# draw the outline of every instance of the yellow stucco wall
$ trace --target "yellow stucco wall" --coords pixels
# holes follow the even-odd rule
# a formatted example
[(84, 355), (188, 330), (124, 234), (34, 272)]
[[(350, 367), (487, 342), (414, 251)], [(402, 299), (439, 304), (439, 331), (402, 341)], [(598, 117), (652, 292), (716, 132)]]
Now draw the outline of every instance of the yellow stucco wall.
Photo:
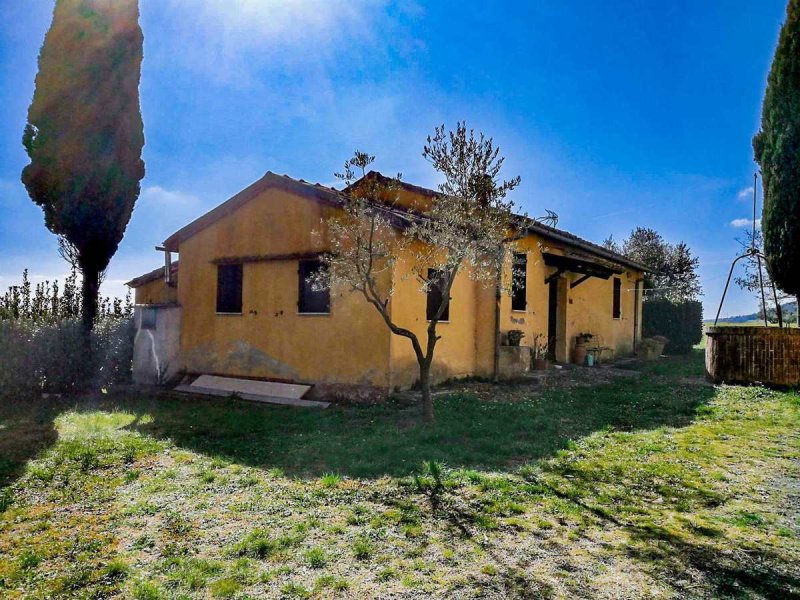
[[(181, 243), (178, 300), (183, 307), (181, 342), (182, 367), (190, 372), (205, 372), (334, 384), (370, 385), (388, 389), (409, 387), (418, 379), (418, 365), (409, 339), (392, 335), (375, 309), (356, 293), (333, 290), (330, 315), (298, 315), (298, 261), (289, 259), (245, 262), (243, 268), (243, 308), (241, 316), (215, 314), (217, 266), (214, 259), (315, 252), (327, 249), (325, 236), (312, 235), (336, 209), (273, 187)], [(494, 364), (495, 292), (492, 286), (472, 281), (467, 270), (459, 274), (452, 289), (449, 322), (440, 324), (432, 374), (436, 380), (473, 375), (491, 376)], [(614, 348), (617, 356), (631, 352), (634, 333), (634, 283), (642, 274), (628, 270), (622, 276), (622, 319), (612, 319), (612, 280), (590, 279), (570, 291), (568, 282), (578, 276), (567, 275), (562, 284), (564, 354), (571, 350), (575, 334), (588, 331), (598, 336), (592, 343)], [(527, 252), (527, 305), (525, 311), (511, 311), (511, 297), (503, 294), (500, 305), (500, 330), (521, 329), (527, 334), (522, 344), (530, 345), (537, 333), (546, 338), (548, 327), (548, 287), (543, 281), (554, 269), (543, 264), (542, 251), (565, 253), (568, 249), (528, 234), (514, 250)], [(416, 333), (424, 346), (426, 339), (426, 298), (417, 279), (411, 273), (410, 253), (395, 264), (392, 274), (396, 287), (389, 306), (395, 323)], [(158, 284), (150, 290), (141, 287), (135, 292), (137, 302), (157, 293)]]
[[(566, 322), (560, 333), (565, 337), (566, 353), (570, 357), (575, 342), (574, 337), (580, 333), (591, 333), (596, 336), (589, 342), (589, 346), (602, 346), (613, 348), (615, 357), (633, 353), (634, 325), (640, 327), (641, 319), (635, 320), (635, 281), (643, 276), (641, 272), (630, 269), (618, 276), (622, 281), (621, 309), (622, 315), (620, 319), (612, 319), (613, 277), (607, 280), (592, 277), (571, 289), (569, 284), (582, 276), (568, 272), (562, 276), (567, 280), (561, 287), (561, 307), (566, 316)], [(542, 253), (567, 254), (569, 249), (531, 234), (516, 243), (515, 252), (527, 252), (527, 305), (525, 311), (512, 311), (510, 297), (505, 293), (501, 299), (501, 331), (506, 332), (511, 329), (521, 329), (525, 334), (522, 345), (532, 345), (538, 333), (541, 342), (547, 339), (549, 311), (549, 288), (543, 281), (556, 270), (544, 264)], [(612, 354), (607, 351), (602, 357), (607, 358)]]
[[(595, 335), (586, 345), (612, 348), (615, 356), (624, 356), (633, 353), (635, 312), (635, 282), (642, 274), (629, 270), (606, 280), (591, 278), (569, 292), (569, 303), (567, 309), (567, 331), (570, 351), (574, 345), (574, 337), (580, 333), (588, 332)], [(613, 278), (618, 277), (621, 281), (621, 317), (615, 320), (612, 315), (613, 299)], [(606, 358), (612, 356), (606, 351), (603, 355)]]
[(215, 313), (217, 266), (211, 262), (216, 258), (311, 252), (322, 249), (325, 241), (311, 234), (320, 228), (320, 220), (334, 209), (274, 188), (266, 191), (234, 212), (180, 244), (179, 300), (184, 310), (181, 344), (184, 368), (191, 372), (209, 372), (313, 382), (389, 385), (389, 332), (376, 311), (359, 296), (349, 292), (332, 292), (330, 315), (302, 315), (297, 312), (298, 290), (298, 260), (246, 262), (243, 268), (243, 307), (241, 315), (219, 315)]
[[(437, 327), (437, 333), (441, 338), (436, 345), (431, 377), (436, 381), (472, 375), (489, 375), (493, 364), (494, 298), (494, 289), (469, 278), (468, 271), (462, 271), (452, 285), (448, 322), (440, 322)], [(427, 342), (426, 295), (421, 289), (421, 282), (411, 273), (414, 250), (412, 246), (396, 264), (394, 274), (395, 290), (390, 307), (393, 321), (398, 325), (415, 333), (424, 349)], [(418, 379), (418, 364), (411, 342), (406, 338), (394, 335), (391, 344), (392, 386), (404, 388), (412, 384)]]
[(134, 293), (134, 304), (164, 304), (177, 302), (177, 287), (167, 285), (161, 277), (135, 288)]

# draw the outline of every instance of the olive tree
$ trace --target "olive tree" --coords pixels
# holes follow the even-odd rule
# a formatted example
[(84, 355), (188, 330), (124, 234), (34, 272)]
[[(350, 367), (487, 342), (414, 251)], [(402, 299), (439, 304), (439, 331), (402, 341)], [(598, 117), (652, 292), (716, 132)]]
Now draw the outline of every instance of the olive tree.
[[(367, 177), (367, 169), (375, 157), (357, 151), (337, 176), (347, 185), (341, 212), (327, 219), (326, 228), (330, 249), (323, 259), (325, 267), (316, 278), (315, 286), (348, 289), (361, 294), (378, 313), (392, 333), (408, 339), (417, 359), (424, 420), (432, 423), (434, 415), (431, 393), (431, 369), (439, 336), (437, 327), (448, 308), (452, 286), (459, 274), (492, 286), (496, 285), (508, 256), (511, 225), (515, 218), (513, 202), (505, 196), (520, 183), (520, 177), (501, 181), (500, 173), (504, 160), (492, 139), (468, 129), (465, 123), (459, 123), (453, 132), (439, 126), (427, 140), (422, 153), (444, 180), (429, 206), (406, 209), (393, 204), (401, 178)], [(423, 335), (396, 322), (389, 307), (391, 299), (402, 278), (413, 278), (418, 284), (418, 293), (427, 295), (433, 289), (439, 305), (434, 306)], [(396, 268), (400, 262), (405, 263), (402, 277)]]

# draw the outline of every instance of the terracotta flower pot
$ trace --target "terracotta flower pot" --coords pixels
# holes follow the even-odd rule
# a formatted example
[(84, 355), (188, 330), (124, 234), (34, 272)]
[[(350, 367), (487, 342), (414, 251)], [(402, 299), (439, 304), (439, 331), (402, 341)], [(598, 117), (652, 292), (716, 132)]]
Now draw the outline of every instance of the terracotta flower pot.
[(579, 365), (583, 365), (586, 360), (586, 355), (587, 353), (585, 344), (577, 344), (573, 350), (572, 355), (572, 363)]
[(534, 358), (534, 370), (546, 370), (549, 366), (549, 361), (545, 358)]

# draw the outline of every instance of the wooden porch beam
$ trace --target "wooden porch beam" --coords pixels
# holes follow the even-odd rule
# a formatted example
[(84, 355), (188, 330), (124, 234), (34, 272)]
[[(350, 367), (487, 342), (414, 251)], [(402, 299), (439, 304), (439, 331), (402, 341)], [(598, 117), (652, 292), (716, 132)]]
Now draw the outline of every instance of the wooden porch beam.
[(587, 274), (582, 277), (570, 283), (570, 289), (573, 289), (593, 276), (591, 275)]
[(558, 268), (556, 271), (547, 277), (545, 279), (544, 284), (548, 284), (552, 281), (559, 278), (565, 271), (566, 270), (562, 268)]

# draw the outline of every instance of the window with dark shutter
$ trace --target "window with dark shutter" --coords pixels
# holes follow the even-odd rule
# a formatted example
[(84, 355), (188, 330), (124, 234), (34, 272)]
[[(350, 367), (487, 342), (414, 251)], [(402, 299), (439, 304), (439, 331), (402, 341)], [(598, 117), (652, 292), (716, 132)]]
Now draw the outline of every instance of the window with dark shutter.
[[(430, 321), (435, 317), (441, 305), (443, 298), (442, 294), (441, 275), (441, 271), (436, 269), (428, 269), (428, 279), (431, 283), (428, 288), (427, 294), (426, 311), (426, 319)], [(449, 298), (439, 321), (449, 321)]]
[(613, 300), (612, 315), (615, 320), (621, 318), (621, 289), (622, 281), (618, 278), (613, 278)]
[(310, 314), (326, 314), (330, 312), (330, 294), (329, 290), (314, 290), (309, 278), (316, 274), (324, 267), (320, 260), (303, 260), (299, 261), (298, 275), (299, 281), (298, 312)]
[(225, 265), (218, 265), (217, 284), (216, 313), (241, 314), (242, 310), (242, 296), (243, 264), (227, 264)]
[(526, 310), (527, 302), (527, 254), (521, 253), (516, 253), (513, 255), (512, 270), (512, 288), (511, 292), (512, 300), (512, 310), (521, 311)]

